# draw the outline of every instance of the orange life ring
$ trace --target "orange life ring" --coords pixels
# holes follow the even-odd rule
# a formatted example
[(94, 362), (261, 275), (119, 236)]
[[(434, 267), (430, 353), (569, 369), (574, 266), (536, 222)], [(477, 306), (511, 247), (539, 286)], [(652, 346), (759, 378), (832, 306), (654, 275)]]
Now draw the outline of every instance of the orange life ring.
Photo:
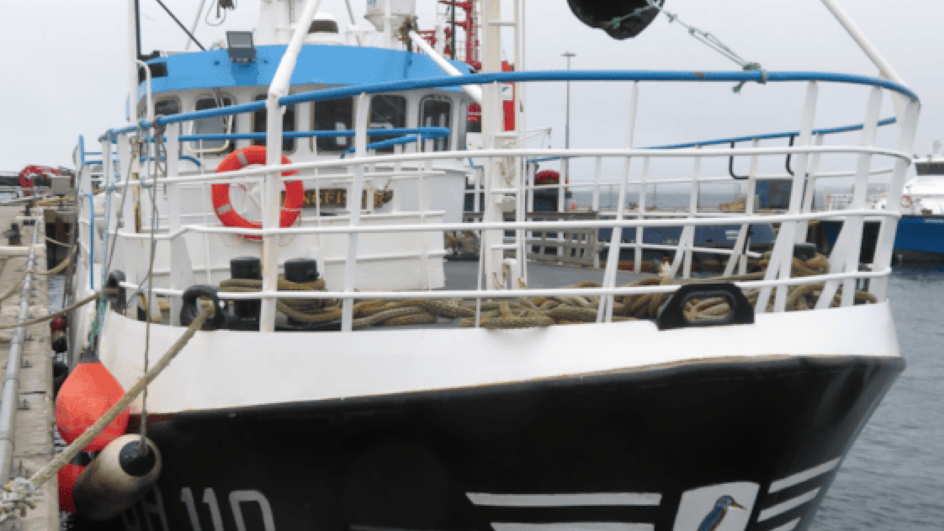
[[(230, 199), (230, 184), (217, 184), (212, 186), (212, 198), (215, 214), (225, 226), (258, 229), (262, 227), (260, 222), (247, 220), (234, 209)], [(236, 171), (251, 165), (266, 165), (266, 148), (262, 146), (252, 146), (241, 149), (229, 154), (218, 167), (216, 173), (222, 173)], [(304, 184), (300, 181), (284, 181), (286, 192), (280, 215), (280, 227), (291, 227), (299, 217), (304, 200)], [(282, 173), (283, 176), (299, 175), (298, 171), (287, 171)], [(290, 159), (282, 154), (282, 164), (291, 164)], [(251, 235), (242, 235), (247, 239), (258, 240), (262, 237)]]
[(903, 195), (901, 199), (901, 205), (902, 207), (907, 209), (912, 207), (913, 205), (913, 201), (911, 197), (907, 195)]

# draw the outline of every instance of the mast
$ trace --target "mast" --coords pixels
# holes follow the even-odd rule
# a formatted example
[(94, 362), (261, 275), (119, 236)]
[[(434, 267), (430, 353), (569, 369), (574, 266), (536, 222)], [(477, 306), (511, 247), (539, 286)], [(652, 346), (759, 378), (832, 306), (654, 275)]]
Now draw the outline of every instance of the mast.
[[(501, 26), (492, 23), (501, 21), (501, 0), (482, 0), (482, 19), (483, 49), (481, 71), (485, 73), (497, 73), (502, 71), (501, 48)], [(500, 83), (492, 83), (483, 86), (482, 119), (483, 149), (488, 150), (498, 148), (496, 135), (503, 130), (503, 109)], [(502, 289), (500, 283), (504, 253), (501, 248), (504, 238), (504, 232), (500, 230), (483, 230), (481, 247), (487, 290)], [(492, 189), (502, 188), (501, 172), (498, 167), (499, 160), (493, 157), (484, 165), (485, 201), (483, 219), (486, 223), (503, 221), (500, 196), (491, 194)]]
[(127, 114), (129, 121), (136, 122), (137, 118), (138, 82), (138, 67), (136, 62), (140, 54), (140, 32), (138, 6), (138, 0), (128, 0), (128, 80), (128, 110)]

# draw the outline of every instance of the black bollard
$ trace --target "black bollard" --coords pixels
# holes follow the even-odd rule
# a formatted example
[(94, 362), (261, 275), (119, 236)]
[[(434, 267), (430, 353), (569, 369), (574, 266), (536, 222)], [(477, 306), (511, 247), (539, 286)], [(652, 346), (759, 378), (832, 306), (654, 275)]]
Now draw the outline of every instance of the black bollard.
[[(234, 327), (238, 329), (245, 329), (249, 330), (258, 328), (258, 322), (261, 311), (261, 300), (237, 300), (233, 302)], [(231, 260), (231, 278), (242, 280), (262, 280), (261, 259), (254, 257), (240, 257)]]

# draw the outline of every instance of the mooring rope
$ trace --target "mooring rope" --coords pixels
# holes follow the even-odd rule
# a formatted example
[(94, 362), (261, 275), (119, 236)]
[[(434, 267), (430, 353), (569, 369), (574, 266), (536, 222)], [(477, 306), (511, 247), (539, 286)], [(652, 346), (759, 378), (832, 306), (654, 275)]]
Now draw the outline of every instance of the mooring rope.
[(0, 326), (0, 330), (14, 329), (20, 326), (29, 326), (48, 321), (66, 315), (74, 310), (98, 299), (102, 294), (109, 295), (117, 292), (112, 290), (103, 290), (92, 295), (74, 304), (55, 313), (23, 322)]
[[(218, 309), (211, 306), (204, 309), (156, 364), (116, 403), (79, 437), (69, 445), (66, 449), (28, 479), (18, 477), (3, 487), (7, 493), (0, 505), (0, 523), (18, 513), (24, 518), (28, 508), (35, 508), (35, 504), (29, 500), (31, 494), (57, 474), (59, 470), (68, 464), (146, 389), (149, 384), (165, 369), (190, 341), (195, 334)], [(96, 299), (91, 296), (86, 302)]]

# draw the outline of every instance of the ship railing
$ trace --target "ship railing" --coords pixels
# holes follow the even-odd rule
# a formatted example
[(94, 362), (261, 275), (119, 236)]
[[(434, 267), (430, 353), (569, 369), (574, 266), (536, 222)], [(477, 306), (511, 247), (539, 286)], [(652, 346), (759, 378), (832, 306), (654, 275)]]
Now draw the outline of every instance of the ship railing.
[[(353, 299), (365, 297), (354, 289), (358, 249), (357, 235), (372, 232), (443, 231), (516, 232), (516, 268), (526, 276), (523, 235), (532, 230), (559, 230), (567, 227), (614, 228), (613, 242), (621, 242), (619, 231), (636, 228), (638, 242), (644, 228), (666, 226), (682, 227), (683, 235), (676, 247), (671, 274), (690, 277), (695, 226), (741, 224), (735, 249), (743, 249), (752, 223), (780, 223), (780, 228), (763, 281), (738, 282), (741, 287), (761, 287), (762, 293), (757, 312), (764, 312), (775, 288), (774, 312), (784, 312), (787, 293), (783, 286), (826, 282), (816, 310), (828, 307), (842, 283), (842, 306), (852, 306), (857, 280), (871, 279), (868, 290), (883, 301), (896, 227), (897, 210), (920, 106), (917, 97), (906, 87), (881, 79), (836, 74), (735, 72), (515, 72), (396, 82), (324, 90), (278, 98), (278, 106), (356, 96), (359, 116), (355, 132), (355, 158), (347, 160), (273, 165), (215, 176), (180, 177), (175, 167), (179, 150), (179, 128), (167, 127), (168, 177), (160, 180), (167, 188), (169, 212), (168, 232), (157, 236), (173, 242), (188, 232), (260, 235), (264, 241), (266, 266), (262, 291), (245, 298), (263, 299), (262, 331), (274, 329), (274, 298), (299, 297), (299, 293), (284, 294), (274, 290), (279, 261), (278, 237), (302, 234), (346, 233), (349, 243), (343, 290), (305, 295), (314, 298), (334, 298), (344, 300), (344, 330), (350, 330)], [(667, 149), (569, 150), (488, 149), (474, 152), (417, 153), (368, 157), (366, 149), (370, 98), (372, 94), (475, 84), (485, 85), (486, 92), (497, 98), (502, 82), (569, 81), (633, 81), (630, 132), (634, 128), (639, 85), (643, 82), (806, 82), (806, 95), (801, 126), (795, 147), (759, 147), (760, 138), (754, 138), (751, 147), (723, 149), (687, 148)], [(616, 158), (624, 160), (615, 220), (560, 222), (523, 222), (525, 179), (516, 173), (516, 186), (486, 188), (486, 195), (515, 197), (515, 222), (492, 221), (475, 224), (404, 224), (379, 227), (362, 225), (360, 208), (351, 210), (347, 226), (279, 228), (277, 210), (265, 207), (263, 229), (257, 230), (182, 224), (179, 202), (181, 184), (203, 179), (256, 178), (269, 189), (278, 191), (281, 171), (318, 171), (336, 166), (354, 169), (350, 197), (359, 197), (364, 185), (364, 175), (371, 164), (426, 163), (441, 159), (458, 159), (470, 156), (487, 161), (485, 172), (494, 172), (497, 158), (512, 158), (521, 170), (529, 158), (538, 156)], [(670, 157), (694, 159), (689, 208), (684, 218), (651, 219), (643, 199), (635, 212), (626, 208), (626, 190), (630, 183), (630, 161), (643, 160), (642, 178), (632, 182), (644, 189), (649, 184), (648, 169), (651, 160)], [(819, 86), (823, 81), (871, 86), (861, 143), (853, 147), (814, 145), (814, 123)], [(701, 163), (706, 157), (750, 157), (746, 214), (723, 218), (702, 216), (697, 199), (701, 178)], [(811, 213), (813, 186), (803, 186), (814, 179), (820, 157), (835, 154), (857, 155), (853, 209), (837, 212)], [(844, 219), (844, 227), (831, 255), (829, 274), (791, 279), (791, 266), (795, 244), (805, 241), (807, 223), (814, 219)], [(792, 193), (785, 215), (758, 215), (752, 201), (759, 174), (756, 162), (766, 156), (790, 156), (795, 159)], [(635, 245), (637, 268), (641, 261), (642, 245), (610, 243), (603, 287), (588, 291), (605, 297), (597, 321), (611, 321), (614, 294), (671, 292), (677, 286), (621, 288), (615, 286), (620, 248)], [(202, 118), (252, 112), (265, 108), (265, 101), (160, 118), (109, 133), (118, 137), (118, 153), (129, 153), (127, 134)], [(900, 121), (898, 150), (880, 149), (875, 144), (883, 95), (887, 89), (910, 99)], [(882, 212), (865, 209), (865, 195), (873, 158), (890, 157), (894, 162), (889, 202), (893, 210)], [(882, 218), (878, 248), (870, 271), (860, 271), (859, 247), (865, 217)], [(497, 289), (494, 279), (485, 279), (490, 288), (461, 292), (468, 298), (538, 295), (548, 290)], [(370, 296), (396, 298), (440, 298), (456, 296), (456, 292), (414, 290), (394, 293), (375, 293)], [(280, 123), (270, 123), (267, 145), (281, 145)], [(726, 275), (740, 263), (743, 269), (747, 257), (741, 254), (728, 262)], [(103, 142), (104, 161), (109, 164), (110, 142)], [(114, 187), (141, 186), (142, 182), (112, 183)], [(268, 193), (265, 202), (278, 204), (275, 193)], [(104, 234), (116, 235), (117, 226), (110, 225)], [(481, 289), (483, 267), (480, 259), (478, 280)], [(142, 237), (121, 231), (119, 237)], [(496, 249), (494, 240), (483, 255)], [(494, 134), (492, 144), (501, 136)]]
[[(768, 223), (806, 222), (827, 219), (848, 219), (866, 215), (897, 219), (898, 212), (855, 211), (810, 213), (789, 215), (743, 215), (723, 216), (697, 211), (683, 218), (657, 219), (633, 219), (562, 222), (511, 222), (447, 224), (397, 224), (385, 226), (298, 227), (256, 230), (204, 225), (185, 225), (174, 231), (153, 236), (156, 241), (174, 241), (188, 233), (270, 236), (296, 236), (300, 235), (467, 231), (503, 230), (508, 231), (562, 231), (568, 228), (601, 229), (643, 229), (661, 227), (687, 227)], [(560, 153), (573, 157), (583, 156), (623, 158), (627, 156), (649, 159), (667, 157), (723, 157), (728, 155), (727, 150), (565, 150)], [(785, 278), (737, 283), (744, 288), (766, 288), (833, 281), (877, 279), (890, 273), (889, 269), (878, 268), (867, 272), (855, 271), (795, 279)], [(260, 182), (273, 167), (247, 169), (229, 173), (167, 178), (158, 182), (162, 184)], [(783, 155), (786, 151), (816, 153), (865, 153), (908, 160), (908, 155), (877, 148), (822, 147), (818, 148), (744, 148), (744, 154), (763, 155)], [(463, 295), (478, 299), (495, 297), (494, 290), (471, 291), (411, 291), (392, 293), (371, 293), (371, 297), (386, 298), (443, 298)], [(455, 157), (456, 153), (429, 153), (376, 157), (361, 160), (373, 163), (420, 162)], [(710, 252), (748, 258), (751, 254), (697, 248), (690, 242), (679, 242), (678, 246), (664, 246), (677, 252), (673, 274), (678, 271), (679, 255), (687, 261), (693, 252)], [(275, 166), (280, 172), (288, 170), (305, 171), (350, 167), (351, 161), (322, 161)], [(493, 150), (476, 153), (477, 158), (488, 159), (512, 157), (523, 159), (537, 155), (542, 150)], [(648, 287), (623, 289), (615, 286), (605, 286), (595, 293), (599, 296), (663, 293), (666, 288), (652, 289)], [(361, 298), (365, 295), (352, 290), (307, 294), (299, 298), (328, 298), (346, 300)], [(552, 293), (562, 297), (565, 293), (577, 294), (569, 290), (499, 290), (507, 296), (537, 296), (541, 293)], [(291, 298), (295, 295), (274, 291), (264, 291), (245, 298), (270, 299)], [(146, 232), (139, 234), (115, 230), (110, 233), (118, 238), (145, 240), (153, 238)], [(332, 179), (334, 174), (282, 177), (283, 181), (303, 179)], [(138, 180), (113, 185), (117, 190), (148, 185)], [(183, 290), (163, 289), (154, 293), (176, 298), (182, 296)], [(610, 244), (610, 248), (645, 248), (651, 246), (630, 244)], [(684, 276), (689, 277), (691, 267), (686, 267)], [(774, 311), (784, 311), (777, 304)]]

